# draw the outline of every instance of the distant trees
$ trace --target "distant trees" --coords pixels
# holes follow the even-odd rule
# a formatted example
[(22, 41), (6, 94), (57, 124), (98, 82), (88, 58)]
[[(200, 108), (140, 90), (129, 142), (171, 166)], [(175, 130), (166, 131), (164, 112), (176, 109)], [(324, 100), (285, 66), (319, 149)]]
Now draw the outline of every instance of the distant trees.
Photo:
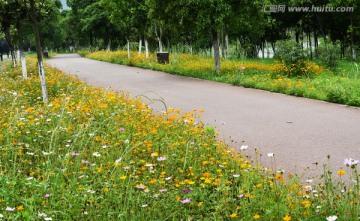
[[(292, 38), (305, 50), (309, 59), (316, 59), (320, 55), (319, 46), (338, 41), (342, 57), (356, 59), (360, 41), (360, 0), (264, 0), (260, 1), (246, 0), (183, 0), (179, 1), (167, 0), (66, 0), (71, 9), (60, 11), (58, 1), (52, 0), (34, 0), (36, 5), (42, 9), (38, 11), (39, 27), (43, 39), (42, 44), (52, 48), (87, 47), (94, 49), (113, 49), (126, 46), (128, 50), (137, 46), (141, 54), (144, 43), (147, 56), (150, 49), (161, 51), (165, 48), (169, 50), (182, 45), (183, 50), (190, 53), (200, 51), (211, 51), (214, 58), (214, 72), (220, 72), (220, 58), (237, 57), (265, 57), (269, 54), (276, 54), (277, 42)], [(15, 39), (16, 25), (8, 22), (17, 20), (21, 14), (17, 5), (31, 0), (0, 0), (0, 20), (2, 32), (6, 34), (8, 41), (12, 46), (14, 39), (16, 45), (20, 45)], [(355, 11), (334, 13), (326, 12), (290, 12), (288, 7), (319, 7), (325, 6), (332, 7), (353, 7)], [(23, 35), (25, 39), (35, 43), (35, 38), (29, 35), (29, 23), (20, 23), (24, 30)], [(285, 10), (276, 12), (268, 9), (285, 5)]]

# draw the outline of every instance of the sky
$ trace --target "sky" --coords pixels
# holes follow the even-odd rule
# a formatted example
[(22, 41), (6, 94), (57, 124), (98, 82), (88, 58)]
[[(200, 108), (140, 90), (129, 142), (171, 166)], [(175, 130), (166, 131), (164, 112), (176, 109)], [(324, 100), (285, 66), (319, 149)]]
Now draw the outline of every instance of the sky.
[(63, 4), (63, 9), (71, 9), (67, 6), (66, 1), (67, 0), (61, 0), (62, 6)]

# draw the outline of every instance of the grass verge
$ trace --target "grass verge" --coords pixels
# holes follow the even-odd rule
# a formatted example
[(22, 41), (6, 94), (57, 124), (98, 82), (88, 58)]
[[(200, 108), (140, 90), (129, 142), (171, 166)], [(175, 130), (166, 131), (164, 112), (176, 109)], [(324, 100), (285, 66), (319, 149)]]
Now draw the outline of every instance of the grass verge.
[[(139, 100), (130, 99), (128, 95), (89, 86), (73, 77), (66, 75), (55, 69), (46, 66), (46, 76), (50, 103), (43, 105), (41, 95), (40, 82), (36, 73), (35, 60), (28, 58), (29, 72), (29, 80), (21, 80), (21, 69), (1, 64), (0, 88), (0, 219), (10, 220), (211, 220), (324, 220), (339, 217), (339, 220), (356, 220), (360, 217), (359, 194), (359, 176), (356, 161), (347, 160), (348, 166), (333, 176), (324, 165), (324, 174), (320, 180), (308, 180), (303, 185), (296, 174), (292, 175), (259, 166), (244, 155), (236, 154), (223, 143), (216, 140), (213, 129), (204, 127), (197, 117), (198, 112), (181, 114), (176, 109), (160, 114), (153, 113)], [(353, 182), (347, 183), (341, 181), (346, 177)]]

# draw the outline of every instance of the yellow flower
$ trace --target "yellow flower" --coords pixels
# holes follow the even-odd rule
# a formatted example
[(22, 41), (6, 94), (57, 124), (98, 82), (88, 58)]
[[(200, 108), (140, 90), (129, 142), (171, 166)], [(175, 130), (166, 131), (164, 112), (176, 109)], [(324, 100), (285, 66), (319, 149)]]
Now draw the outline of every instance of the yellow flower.
[(198, 204), (198, 208), (199, 207), (203, 206), (203, 202), (199, 202)]
[(288, 214), (282, 219), (285, 221), (290, 221), (291, 220), (291, 216), (289, 216)]
[(256, 214), (252, 217), (255, 219), (260, 219), (262, 217), (260, 215)]
[(232, 218), (236, 218), (238, 216), (236, 215), (238, 214), (234, 213), (229, 216)]
[(23, 211), (24, 209), (23, 205), (21, 205), (17, 207), (17, 211)]
[(283, 176), (282, 175), (277, 173), (275, 176), (276, 181), (277, 180), (279, 180), (283, 179)]
[(342, 176), (345, 175), (345, 171), (343, 170), (338, 170), (337, 172), (338, 176)]
[(109, 190), (108, 186), (107, 188), (106, 186), (103, 190), (105, 191), (103, 192), (108, 192)]

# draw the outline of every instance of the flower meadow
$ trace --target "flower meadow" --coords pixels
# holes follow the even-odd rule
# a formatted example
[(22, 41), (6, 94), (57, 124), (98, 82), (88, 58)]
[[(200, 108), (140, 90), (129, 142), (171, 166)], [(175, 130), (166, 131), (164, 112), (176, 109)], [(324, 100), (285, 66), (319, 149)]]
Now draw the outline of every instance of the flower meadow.
[(144, 53), (132, 52), (132, 56), (128, 58), (127, 51), (120, 51), (110, 52), (106, 51), (88, 52), (83, 51), (78, 53), (88, 58), (115, 63), (163, 71), (174, 74), (228, 83), (234, 85), (255, 88), (274, 92), (303, 97), (360, 107), (360, 78), (351, 78), (352, 74), (343, 70), (339, 73), (335, 73), (310, 61), (303, 62), (298, 68), (296, 64), (290, 66), (286, 66), (279, 62), (265, 63), (258, 60), (250, 60), (236, 61), (223, 59), (221, 62), (221, 74), (215, 74), (214, 69), (213, 59), (189, 54), (170, 54), (170, 63), (165, 65), (158, 64), (156, 60), (156, 54), (150, 54), (149, 58), (146, 58)]
[[(360, 215), (358, 159), (344, 159), (344, 165), (339, 165), (339, 171), (333, 175), (324, 164), (324, 174), (318, 179), (303, 180), (301, 176), (263, 167), (245, 154), (252, 148), (244, 146), (240, 147), (240, 153), (236, 153), (216, 138), (216, 134), (204, 126), (198, 117), (204, 110), (195, 110), (189, 113), (181, 113), (177, 110), (170, 108), (167, 112), (155, 113), (139, 99), (131, 99), (128, 94), (91, 86), (46, 65), (46, 77), (50, 101), (46, 104), (42, 103), (40, 83), (35, 67), (35, 60), (31, 58), (27, 61), (29, 68), (29, 80), (22, 80), (20, 68), (11, 68), (8, 63), (0, 65), (0, 220), (286, 220), (358, 220)], [(275, 156), (269, 153), (267, 156), (275, 160)]]

